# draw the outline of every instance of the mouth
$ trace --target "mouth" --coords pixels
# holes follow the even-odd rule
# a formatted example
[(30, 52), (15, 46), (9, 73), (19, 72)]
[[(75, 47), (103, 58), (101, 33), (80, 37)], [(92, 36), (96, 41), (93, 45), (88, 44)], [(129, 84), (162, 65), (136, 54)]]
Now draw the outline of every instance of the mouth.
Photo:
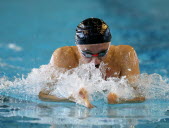
[(100, 65), (99, 64), (94, 66), (97, 68), (99, 68)]

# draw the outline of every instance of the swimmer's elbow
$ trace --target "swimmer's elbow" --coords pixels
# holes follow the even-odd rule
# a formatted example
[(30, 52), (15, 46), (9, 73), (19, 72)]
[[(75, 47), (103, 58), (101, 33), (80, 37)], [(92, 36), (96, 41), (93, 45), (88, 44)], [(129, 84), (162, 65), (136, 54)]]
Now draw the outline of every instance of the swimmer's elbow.
[(145, 101), (146, 100), (145, 97), (141, 96), (142, 97), (136, 97), (133, 99), (128, 100), (128, 102), (135, 103), (141, 103)]
[(47, 97), (46, 99), (47, 95), (48, 94), (46, 94), (42, 91), (40, 91), (38, 96), (40, 100), (47, 101)]
[(127, 100), (126, 102), (131, 103), (140, 103), (145, 101), (146, 100), (145, 97), (141, 96), (142, 97), (136, 97), (132, 99)]
[(116, 94), (112, 93), (109, 93), (108, 97), (107, 98), (109, 104), (115, 104), (128, 103), (140, 103), (145, 101), (146, 100), (144, 96), (139, 96), (132, 99), (127, 99), (119, 98)]
[(42, 91), (40, 91), (38, 96), (40, 100), (45, 101), (57, 101), (55, 97), (54, 99), (54, 96), (48, 94)]
[(138, 102), (143, 102), (147, 99), (145, 97), (138, 97)]
[(48, 94), (43, 92), (44, 91), (40, 91), (38, 96), (40, 100), (41, 99), (43, 101), (57, 102), (73, 102), (68, 100), (70, 99), (63, 98), (59, 98), (53, 95)]

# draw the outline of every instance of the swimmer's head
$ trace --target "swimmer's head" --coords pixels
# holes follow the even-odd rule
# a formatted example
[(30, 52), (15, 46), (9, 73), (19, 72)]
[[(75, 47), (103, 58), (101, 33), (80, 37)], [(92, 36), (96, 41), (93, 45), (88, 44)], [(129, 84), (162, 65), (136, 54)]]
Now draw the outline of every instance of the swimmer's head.
[(87, 19), (86, 19), (79, 24), (76, 29), (75, 42), (78, 45), (96, 44), (104, 43), (106, 42), (110, 42), (111, 40), (111, 34), (108, 26), (103, 20), (96, 18), (89, 18)]
[(76, 44), (78, 47), (79, 52), (83, 63), (94, 63), (96, 68), (100, 68), (99, 67), (101, 63), (106, 57), (109, 50), (111, 38), (111, 34), (108, 26), (103, 20), (96, 18), (88, 18), (80, 23), (77, 27), (76, 30), (75, 41), (76, 39)]

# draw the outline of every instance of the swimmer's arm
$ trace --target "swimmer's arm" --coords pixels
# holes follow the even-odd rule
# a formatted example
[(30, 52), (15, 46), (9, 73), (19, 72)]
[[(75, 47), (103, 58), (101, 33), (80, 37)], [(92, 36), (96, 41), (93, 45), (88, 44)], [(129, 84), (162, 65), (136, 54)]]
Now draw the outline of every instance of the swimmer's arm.
[[(78, 66), (78, 62), (79, 62), (77, 59), (75, 52), (73, 51), (73, 47), (66, 46), (61, 48), (60, 48), (56, 50), (55, 51), (52, 56), (50, 61), (51, 62), (49, 63), (55, 67), (60, 68), (65, 68), (63, 69), (68, 70), (74, 68)], [(72, 96), (71, 96), (68, 98), (59, 98), (55, 96), (48, 94), (50, 93), (46, 93), (43, 91), (42, 90), (39, 94), (39, 98), (42, 100), (47, 101), (64, 102), (64, 101), (67, 102), (67, 101), (70, 102), (76, 102), (75, 98)], [(83, 88), (79, 90), (79, 99), (80, 97), (83, 101), (84, 102), (84, 106), (85, 106), (89, 108), (93, 108), (94, 107), (90, 102), (89, 100), (87, 91)]]
[(137, 80), (139, 75), (140, 75), (139, 62), (137, 55), (133, 47), (129, 46), (125, 45), (127, 46), (125, 46), (122, 48), (120, 48), (124, 51), (121, 53), (123, 53), (120, 58), (121, 58), (120, 66), (121, 68), (120, 77), (121, 77), (125, 76), (128, 80), (129, 83), (133, 85), (134, 85)]
[(127, 49), (127, 52), (124, 54), (127, 54), (123, 56), (127, 57), (125, 59), (125, 66), (124, 64), (122, 70), (121, 74), (122, 76), (126, 76), (131, 87), (136, 91), (137, 95), (135, 98), (131, 99), (119, 99), (119, 102), (125, 103), (136, 102), (141, 102), (145, 101), (145, 97), (140, 94), (139, 92), (136, 84), (139, 76), (140, 75), (139, 62), (137, 55), (133, 47), (129, 46)]
[[(128, 45), (122, 47), (120, 48), (123, 52), (123, 56), (122, 54), (121, 59), (122, 57), (121, 62), (122, 60), (121, 65), (121, 77), (125, 76), (128, 80), (128, 81), (132, 88), (133, 87), (137, 92), (137, 86), (135, 86), (135, 84), (138, 78), (140, 73), (139, 66), (139, 61), (137, 57), (137, 55), (134, 49), (130, 46), (126, 46)], [(138, 93), (138, 94), (135, 98), (131, 99), (123, 99), (118, 97), (118, 94), (110, 93), (109, 93), (107, 97), (108, 103), (111, 104), (126, 103), (137, 102), (141, 102), (145, 101), (145, 97)]]
[[(50, 62), (51, 65), (57, 68), (65, 69), (63, 70), (66, 71), (72, 68), (74, 68), (74, 66), (71, 62), (73, 61), (74, 62), (74, 58), (75, 58), (71, 47), (66, 46), (61, 48), (56, 49), (52, 55)], [(41, 90), (39, 94), (39, 98), (44, 101), (51, 101), (58, 102), (62, 102), (66, 101), (65, 102), (69, 101), (72, 102), (73, 97), (65, 98), (59, 98), (53, 95), (50, 95), (49, 91), (47, 91)], [(52, 84), (47, 84), (46, 87), (47, 85), (50, 89), (51, 92), (52, 90)], [(51, 79), (54, 79), (52, 78), (56, 76), (51, 76)], [(72, 59), (73, 57), (73, 60)]]
[(145, 97), (141, 96), (136, 97), (132, 99), (128, 99), (118, 98), (118, 96), (114, 93), (109, 93), (107, 97), (107, 100), (109, 104), (115, 104), (128, 103), (137, 103), (144, 102), (145, 101)]
[(39, 95), (39, 99), (43, 100), (44, 101), (57, 102), (72, 102), (72, 101), (68, 99), (70, 98), (66, 99), (68, 98), (59, 98), (53, 95), (51, 95), (42, 91), (40, 91)]
[[(39, 98), (44, 101), (59, 102), (75, 102), (76, 101), (74, 97), (72, 96), (71, 96), (68, 98), (59, 98), (55, 96), (49, 94), (49, 93), (41, 91), (39, 94)], [(84, 106), (88, 108), (93, 108), (94, 107), (90, 102), (88, 96), (88, 91), (87, 93), (86, 89), (82, 88), (79, 90), (79, 94), (78, 94), (80, 99), (84, 102)]]

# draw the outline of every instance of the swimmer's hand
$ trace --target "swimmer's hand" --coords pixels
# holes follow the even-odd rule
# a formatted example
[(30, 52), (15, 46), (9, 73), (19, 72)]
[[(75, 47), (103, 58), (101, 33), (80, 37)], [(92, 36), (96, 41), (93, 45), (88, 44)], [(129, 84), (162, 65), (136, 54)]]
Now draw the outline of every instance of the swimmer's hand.
[(108, 103), (110, 104), (114, 104), (127, 103), (135, 103), (144, 102), (145, 101), (145, 97), (136, 97), (132, 99), (126, 99), (118, 98), (118, 96), (117, 95), (113, 93), (109, 93), (107, 97)]
[(83, 100), (86, 107), (91, 109), (91, 108), (95, 107), (90, 103), (88, 96), (88, 92), (83, 88), (82, 87), (79, 91), (79, 97)]
[[(86, 106), (84, 107), (90, 108), (90, 109), (94, 107), (90, 102), (89, 100), (88, 93), (86, 90), (87, 89), (81, 88), (78, 93), (78, 99), (82, 100), (81, 101), (81, 103), (79, 104)], [(72, 96), (74, 95), (71, 95), (68, 99), (71, 101), (76, 102), (77, 99)]]
[[(42, 90), (39, 94), (39, 99), (43, 100), (43, 101), (58, 102), (76, 102), (76, 99), (72, 96), (71, 96), (68, 98), (59, 98), (53, 95), (50, 95), (49, 92), (43, 91)], [(84, 104), (84, 106), (86, 106), (88, 108), (93, 108), (94, 107), (90, 102), (88, 98), (88, 94), (86, 90), (83, 88), (81, 90), (80, 88), (78, 95)]]

